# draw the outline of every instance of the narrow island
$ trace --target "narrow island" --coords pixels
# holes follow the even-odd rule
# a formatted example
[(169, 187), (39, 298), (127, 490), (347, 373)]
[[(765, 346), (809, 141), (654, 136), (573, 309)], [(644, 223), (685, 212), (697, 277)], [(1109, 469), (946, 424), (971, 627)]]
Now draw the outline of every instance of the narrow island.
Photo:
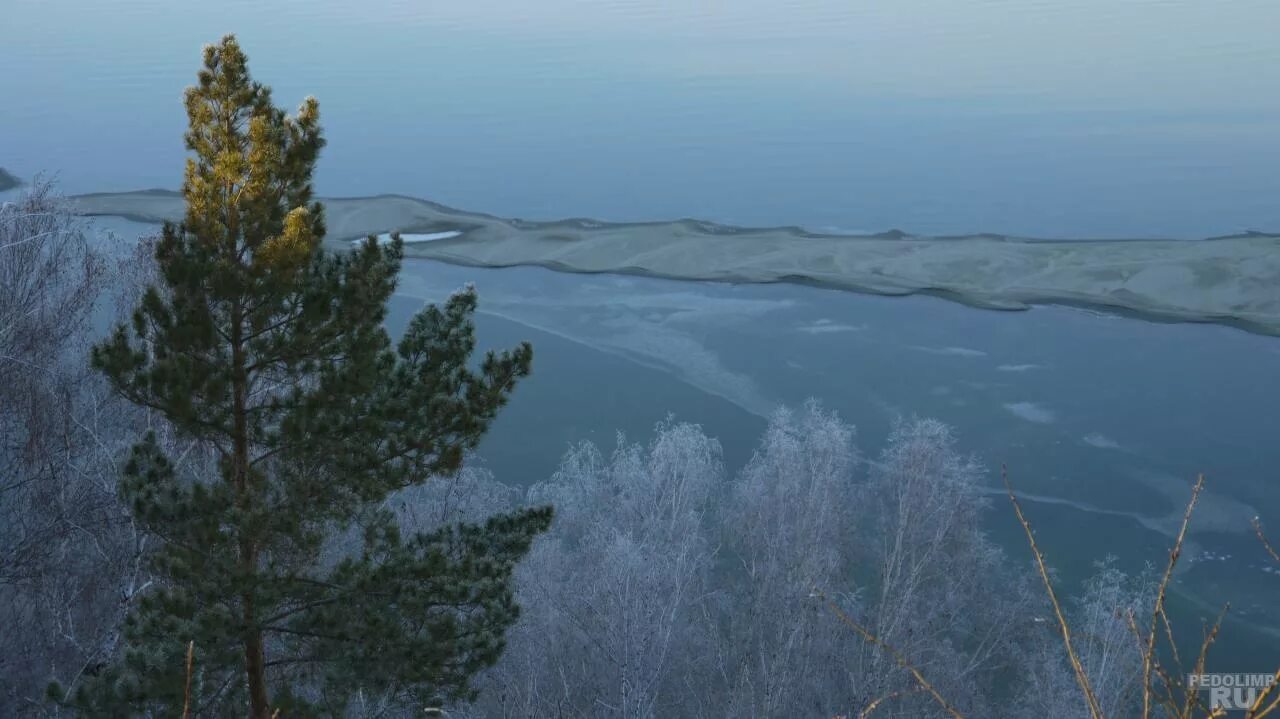
[[(989, 234), (946, 237), (917, 236), (895, 231), (871, 235), (831, 235), (810, 232), (798, 227), (745, 228), (689, 219), (663, 222), (617, 223), (580, 218), (535, 222), (459, 210), (425, 200), (396, 195), (325, 199), (330, 245), (347, 247), (355, 239), (397, 231), (406, 234), (406, 256), (480, 267), (539, 266), (564, 272), (630, 274), (674, 279), (752, 283), (793, 282), (882, 295), (928, 294), (987, 309), (1022, 310), (1036, 304), (1060, 304), (1105, 309), (1153, 320), (1219, 323), (1262, 334), (1280, 335), (1280, 234), (1253, 233), (1196, 240), (1143, 239), (1109, 240), (1036, 239)], [(149, 222), (180, 219), (183, 209), (181, 195), (163, 189), (115, 193), (97, 193), (74, 197), (80, 214), (111, 215)]]

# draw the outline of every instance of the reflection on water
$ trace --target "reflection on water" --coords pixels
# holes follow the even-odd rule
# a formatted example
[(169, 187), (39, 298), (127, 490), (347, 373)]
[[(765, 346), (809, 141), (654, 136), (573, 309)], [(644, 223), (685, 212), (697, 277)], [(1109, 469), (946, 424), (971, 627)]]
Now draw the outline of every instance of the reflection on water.
[(25, 174), (55, 169), (72, 192), (176, 185), (180, 182), (182, 115), (179, 90), (193, 80), (201, 45), (228, 31), (239, 33), (257, 72), (288, 106), (310, 93), (320, 97), (330, 144), (320, 165), (319, 190), (344, 195), (402, 192), (505, 215), (543, 218), (577, 215), (636, 220), (691, 216), (749, 225), (800, 224), (816, 227), (949, 233), (979, 231), (1061, 236), (1214, 235), (1250, 228), (1280, 229), (1280, 133), (1280, 50), (1270, 34), (1280, 23), (1280, 5), (1270, 0), (1137, 0), (942, 1), (747, 0), (731, 3), (665, 3), (654, 0), (443, 0), (174, 3), (161, 0), (10, 0), (4, 10), (7, 32), (0, 44), (0, 163)]

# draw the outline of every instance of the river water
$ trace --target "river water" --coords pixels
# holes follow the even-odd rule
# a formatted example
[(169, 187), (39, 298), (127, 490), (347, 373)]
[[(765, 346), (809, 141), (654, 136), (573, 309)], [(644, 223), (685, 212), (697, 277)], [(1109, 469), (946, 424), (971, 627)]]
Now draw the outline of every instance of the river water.
[(748, 0), (678, 3), (655, 0), (289, 0), (194, 3), (163, 0), (4, 0), (0, 5), (0, 163), (19, 174), (56, 170), (69, 192), (175, 187), (181, 178), (182, 88), (193, 82), (203, 44), (236, 32), (258, 78), (274, 86), (277, 102), (293, 108), (308, 93), (319, 98), (329, 143), (320, 166), (318, 188), (328, 195), (411, 194), (467, 209), (538, 219), (571, 214), (621, 220), (690, 217), (741, 224), (945, 233), (984, 231), (1045, 236), (1202, 236), (1280, 227), (1280, 132), (1280, 46), (1274, 42), (1280, 8), (1273, 0), (896, 0), (890, 3), (841, 0)]

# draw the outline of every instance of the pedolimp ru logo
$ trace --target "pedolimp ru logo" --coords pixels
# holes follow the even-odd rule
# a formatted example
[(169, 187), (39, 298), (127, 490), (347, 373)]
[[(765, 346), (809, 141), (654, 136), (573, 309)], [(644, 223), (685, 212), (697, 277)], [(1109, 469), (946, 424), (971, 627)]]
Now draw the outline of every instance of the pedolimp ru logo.
[(1207, 674), (1189, 674), (1187, 686), (1190, 690), (1208, 692), (1207, 702), (1209, 709), (1222, 709), (1227, 711), (1246, 710), (1254, 706), (1261, 694), (1277, 682), (1277, 675), (1264, 673), (1250, 674), (1205, 673)]

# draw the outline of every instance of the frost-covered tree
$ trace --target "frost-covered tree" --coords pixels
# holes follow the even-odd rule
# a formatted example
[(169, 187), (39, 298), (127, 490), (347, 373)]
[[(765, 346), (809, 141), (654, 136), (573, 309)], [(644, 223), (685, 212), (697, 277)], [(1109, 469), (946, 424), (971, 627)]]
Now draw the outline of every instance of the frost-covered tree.
[[(915, 419), (898, 422), (871, 473), (864, 509), (872, 519), (862, 527), (860, 546), (867, 552), (855, 560), (866, 574), (866, 590), (854, 612), (875, 635), (899, 651), (934, 683), (952, 704), (973, 715), (990, 715), (1000, 670), (1013, 660), (1015, 643), (1022, 631), (1029, 586), (1021, 577), (1009, 571), (998, 548), (988, 539), (980, 524), (986, 503), (979, 490), (984, 470), (974, 459), (959, 453), (950, 427), (934, 419)], [(938, 711), (932, 700), (916, 691), (915, 682), (878, 648), (857, 641), (857, 652), (849, 665), (851, 710), (855, 713), (877, 698), (896, 697), (877, 712), (892, 716), (930, 716)]]
[(1011, 574), (981, 529), (980, 465), (960, 453), (948, 427), (930, 419), (902, 422), (866, 480), (849, 425), (814, 401), (801, 408), (775, 412), (753, 457), (733, 482), (723, 481), (718, 446), (695, 426), (663, 422), (649, 446), (621, 443), (610, 457), (587, 443), (571, 449), (552, 481), (530, 490), (527, 502), (555, 504), (558, 518), (519, 571), (519, 598), (527, 610), (512, 633), (508, 653), (486, 679), (481, 704), (457, 710), (476, 716), (770, 717), (856, 715), (879, 698), (878, 716), (932, 716), (931, 700), (920, 701), (910, 675), (839, 622), (814, 590), (887, 637), (974, 715), (996, 715), (996, 687), (1007, 685), (1016, 641), (1031, 623), (1023, 612), (1027, 585)]
[[(1071, 600), (1066, 619), (1072, 630), (1073, 645), (1104, 716), (1109, 717), (1137, 716), (1141, 711), (1143, 647), (1133, 633), (1128, 617), (1149, 617), (1155, 598), (1156, 582), (1149, 571), (1131, 577), (1117, 568), (1115, 557), (1108, 557), (1096, 565), (1096, 572), (1084, 585), (1082, 593)], [(1040, 628), (1023, 664), (1022, 683), (1015, 701), (1016, 713), (1027, 716), (1051, 714), (1065, 719), (1088, 718), (1090, 711), (1056, 629), (1047, 600), (1042, 600), (1043, 615), (1037, 623)]]
[(695, 426), (668, 421), (659, 424), (649, 445), (628, 444), (622, 436), (610, 457), (588, 442), (571, 448), (553, 479), (530, 489), (529, 502), (556, 506), (556, 521), (519, 571), (520, 598), (528, 610), (511, 636), (509, 650), (486, 692), (480, 716), (641, 717), (692, 715), (706, 695), (703, 673), (707, 643), (702, 609), (714, 555), (707, 533), (708, 501), (720, 490), (723, 476), (720, 445)]
[(1026, 585), (1004, 571), (1001, 556), (980, 527), (985, 502), (978, 490), (983, 468), (959, 452), (949, 427), (934, 420), (899, 421), (867, 479), (861, 481), (852, 428), (812, 401), (799, 414), (781, 410), (772, 420), (760, 447), (735, 486), (723, 531), (736, 567), (723, 578), (730, 586), (723, 641), (736, 669), (724, 700), (740, 716), (783, 717), (798, 709), (808, 714), (857, 714), (878, 699), (877, 715), (926, 716), (936, 710), (929, 700), (918, 701), (913, 680), (894, 660), (844, 627), (813, 591), (825, 596), (905, 655), (961, 704), (986, 711), (995, 669), (1012, 656)]
[[(549, 509), (527, 509), (429, 532), (403, 532), (386, 500), (398, 491), (455, 472), (531, 365), (528, 344), (473, 362), (475, 294), (470, 288), (418, 313), (396, 347), (382, 326), (402, 256), (402, 244), (369, 241), (349, 254), (323, 251), (324, 210), (312, 195), (312, 171), (322, 145), (317, 102), (309, 98), (292, 118), (273, 105), (269, 89), (249, 78), (246, 58), (232, 36), (206, 49), (198, 84), (186, 93), (188, 159), (183, 189), (187, 209), (183, 223), (166, 225), (155, 250), (160, 282), (144, 294), (131, 320), (93, 351), (93, 362), (123, 398), (156, 412), (182, 436), (211, 448), (217, 460), (214, 478), (192, 477), (152, 433), (133, 447), (120, 487), (135, 517), (158, 543), (148, 562), (157, 582), (131, 610), (123, 627), (124, 652), (72, 696), (71, 705), (92, 716), (177, 715), (186, 701), (185, 648), (193, 643), (197, 666), (189, 686), (195, 715), (342, 714), (361, 695), (388, 696), (418, 704), (471, 696), (471, 676), (496, 660), (517, 610), (509, 583), (513, 567), (550, 520)], [(356, 527), (359, 546), (333, 557), (324, 550)]]
[(89, 244), (83, 223), (77, 221), (49, 184), (40, 182), (16, 201), (0, 206), (0, 587), (34, 577), (45, 562), (50, 542), (65, 529), (58, 515), (36, 510), (47, 501), (77, 501), (61, 495), (62, 458), (57, 456), (68, 440), (66, 429), (87, 375), (75, 356), (84, 346), (91, 312), (103, 288), (106, 262)]
[(842, 654), (850, 642), (834, 628), (832, 618), (814, 595), (816, 590), (836, 593), (853, 591), (852, 564), (860, 506), (854, 476), (857, 460), (853, 428), (811, 400), (799, 413), (783, 408), (774, 413), (759, 447), (733, 486), (721, 531), (727, 549), (724, 578), (730, 589), (720, 595), (726, 635), (717, 656), (725, 690), (723, 702), (730, 716), (784, 716), (793, 710), (816, 716), (831, 714), (842, 705), (836, 690), (843, 675)]
[(128, 446), (128, 434), (147, 418), (109, 395), (105, 383), (89, 371), (83, 358), (94, 335), (94, 316), (111, 313), (113, 290), (131, 287), (128, 270), (141, 266), (117, 261), (100, 240), (94, 243), (89, 227), (46, 179), (37, 178), (16, 200), (0, 206), (0, 615), (5, 651), (0, 654), (0, 716), (40, 714), (45, 687), (54, 678), (71, 684), (102, 662), (114, 649), (120, 615), (145, 579), (136, 560), (140, 548), (137, 535), (115, 493), (118, 464)]

